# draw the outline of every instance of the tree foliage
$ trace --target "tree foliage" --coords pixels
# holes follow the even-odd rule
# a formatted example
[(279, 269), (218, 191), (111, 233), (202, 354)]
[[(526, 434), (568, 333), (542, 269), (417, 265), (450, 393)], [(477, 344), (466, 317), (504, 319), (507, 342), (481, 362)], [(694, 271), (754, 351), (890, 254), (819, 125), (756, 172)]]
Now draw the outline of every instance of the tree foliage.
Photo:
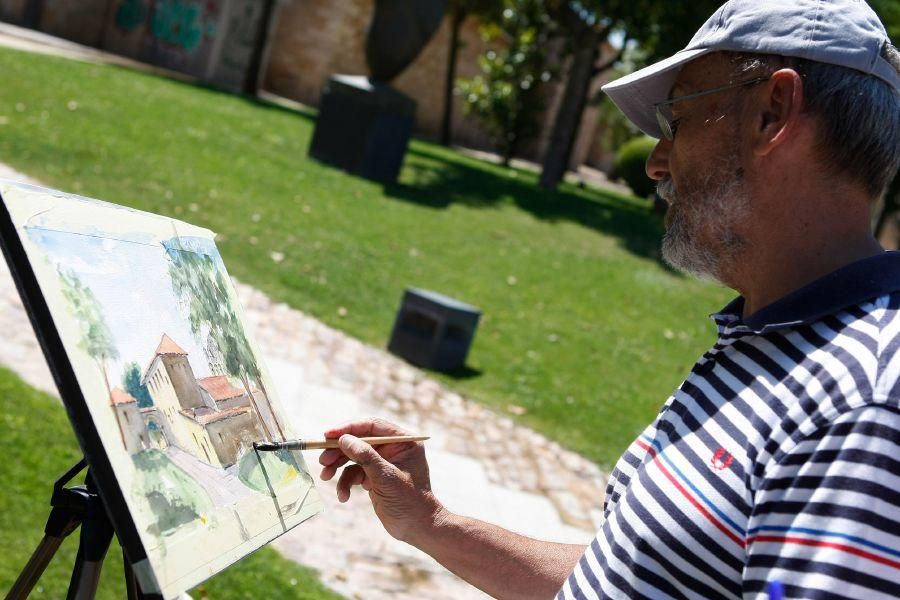
[(559, 25), (558, 31), (567, 41), (566, 47), (571, 57), (564, 91), (549, 139), (540, 181), (543, 188), (552, 189), (560, 182), (569, 164), (572, 150), (594, 78), (614, 65), (621, 56), (600, 59), (599, 47), (607, 42), (612, 31), (623, 33), (626, 39), (636, 40), (644, 50), (648, 61), (683, 48), (696, 30), (720, 4), (720, 0), (698, 0), (688, 3), (670, 2), (663, 0), (546, 0), (550, 14)]
[[(188, 319), (193, 334), (199, 342), (206, 334), (214, 341), (222, 355), (226, 373), (241, 380), (251, 401), (255, 406), (255, 399), (249, 384), (251, 380), (261, 389), (268, 403), (268, 398), (262, 379), (262, 374), (254, 353), (232, 304), (226, 279), (213, 257), (207, 254), (183, 249), (176, 244), (166, 242), (164, 246), (170, 259), (169, 268), (173, 289), (188, 311)], [(281, 428), (270, 404), (269, 411), (280, 434)], [(257, 410), (264, 431), (268, 433), (268, 426)]]
[(140, 408), (147, 408), (152, 406), (153, 402), (146, 385), (141, 383), (142, 373), (140, 366), (134, 362), (129, 362), (126, 366), (122, 378), (122, 383), (123, 389), (136, 399), (137, 403)]
[(101, 305), (91, 289), (83, 284), (79, 277), (74, 273), (60, 269), (58, 270), (62, 286), (62, 294), (67, 301), (74, 317), (80, 327), (81, 333), (78, 346), (96, 361), (103, 374), (104, 382), (109, 393), (109, 381), (107, 375), (106, 365), (107, 361), (119, 358), (119, 353), (111, 332), (106, 323)]
[(479, 59), (481, 74), (471, 79), (458, 81), (458, 90), (463, 96), (466, 113), (476, 115), (485, 126), (504, 160), (507, 164), (522, 142), (537, 132), (537, 120), (544, 107), (542, 85), (552, 78), (547, 46), (553, 34), (554, 24), (547, 13), (541, 0), (503, 0), (503, 9), (496, 21), (484, 23), (482, 33), (490, 48)]

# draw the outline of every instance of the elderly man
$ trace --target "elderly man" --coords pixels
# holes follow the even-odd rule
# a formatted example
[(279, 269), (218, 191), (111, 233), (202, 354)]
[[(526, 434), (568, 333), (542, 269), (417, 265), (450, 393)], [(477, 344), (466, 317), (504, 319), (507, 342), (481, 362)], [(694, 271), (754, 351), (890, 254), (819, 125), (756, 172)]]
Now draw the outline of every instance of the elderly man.
[(716, 11), (683, 52), (606, 86), (606, 92), (638, 127), (660, 139), (646, 166), (669, 206), (662, 254), (676, 268), (732, 286), (741, 295), (714, 317), (719, 338), (664, 405), (656, 420), (626, 450), (609, 479), (603, 527), (588, 548), (536, 541), (476, 520), (449, 513), (431, 493), (424, 451), (420, 445), (392, 445), (377, 452), (355, 436), (402, 433), (394, 426), (378, 420), (352, 423), (325, 433), (342, 445), (321, 455), (326, 480), (350, 459), (337, 485), (341, 501), (357, 483), (368, 491), (378, 517), (393, 536), (415, 545), (482, 590), (499, 597), (620, 598), (763, 598), (770, 583), (779, 581), (789, 598), (898, 598), (900, 590), (900, 254), (885, 252), (871, 234), (871, 207), (896, 172), (900, 158), (900, 77), (897, 53), (873, 11), (861, 0), (732, 0)]

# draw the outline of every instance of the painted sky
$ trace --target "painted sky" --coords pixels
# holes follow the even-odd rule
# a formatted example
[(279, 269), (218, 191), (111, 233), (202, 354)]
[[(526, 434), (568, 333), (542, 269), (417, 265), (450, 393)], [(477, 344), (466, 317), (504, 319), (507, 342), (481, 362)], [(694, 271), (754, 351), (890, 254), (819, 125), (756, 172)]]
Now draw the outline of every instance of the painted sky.
[[(191, 332), (186, 310), (182, 308), (173, 290), (168, 272), (169, 259), (162, 244), (28, 227), (28, 235), (46, 254), (52, 264), (77, 275), (83, 284), (91, 289), (100, 304), (120, 355), (119, 359), (108, 364), (110, 386), (120, 386), (125, 364), (134, 361), (144, 370), (148, 366), (164, 332), (189, 354), (189, 360), (196, 376), (200, 378), (211, 375), (205, 354)], [(213, 254), (221, 268), (222, 262), (211, 242), (205, 253)]]

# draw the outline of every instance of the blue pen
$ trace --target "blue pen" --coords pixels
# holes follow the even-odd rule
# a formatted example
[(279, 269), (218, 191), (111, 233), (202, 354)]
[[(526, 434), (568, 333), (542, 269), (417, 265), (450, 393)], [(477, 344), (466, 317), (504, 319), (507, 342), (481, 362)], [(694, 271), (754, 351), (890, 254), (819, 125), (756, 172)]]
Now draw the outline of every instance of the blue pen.
[(767, 587), (768, 595), (768, 600), (783, 600), (784, 596), (784, 588), (783, 584), (779, 581), (775, 580), (770, 582)]

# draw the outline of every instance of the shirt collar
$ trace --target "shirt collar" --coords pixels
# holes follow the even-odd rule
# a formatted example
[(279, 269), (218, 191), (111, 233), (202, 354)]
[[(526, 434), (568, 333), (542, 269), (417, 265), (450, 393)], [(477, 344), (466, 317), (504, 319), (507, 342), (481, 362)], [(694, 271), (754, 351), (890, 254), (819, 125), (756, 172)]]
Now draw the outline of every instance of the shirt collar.
[(710, 315), (720, 327), (742, 329), (756, 333), (765, 333), (776, 329), (806, 324), (843, 309), (895, 291), (900, 290), (900, 252), (886, 252), (861, 260), (841, 268), (801, 288), (764, 307), (746, 319), (741, 318), (745, 299), (740, 295), (717, 313)]

